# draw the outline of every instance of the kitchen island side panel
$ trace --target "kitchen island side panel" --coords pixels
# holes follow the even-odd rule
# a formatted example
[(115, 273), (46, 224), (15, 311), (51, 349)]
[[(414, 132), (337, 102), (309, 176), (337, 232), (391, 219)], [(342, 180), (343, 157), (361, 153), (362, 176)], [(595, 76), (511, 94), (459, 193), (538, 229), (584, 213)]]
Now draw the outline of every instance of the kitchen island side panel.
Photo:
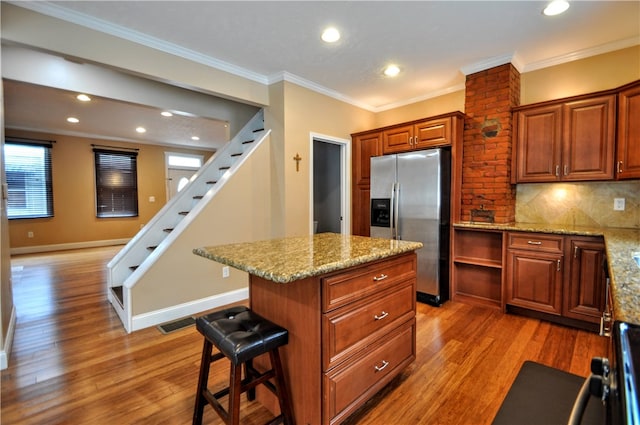
[[(282, 360), (293, 404), (295, 424), (321, 424), (322, 378), (321, 351), (321, 286), (319, 277), (312, 277), (285, 284), (278, 284), (250, 274), (250, 305), (252, 310), (266, 318), (287, 329), (289, 333), (289, 343), (281, 348)], [(257, 395), (261, 402), (272, 410), (278, 404), (269, 392)]]

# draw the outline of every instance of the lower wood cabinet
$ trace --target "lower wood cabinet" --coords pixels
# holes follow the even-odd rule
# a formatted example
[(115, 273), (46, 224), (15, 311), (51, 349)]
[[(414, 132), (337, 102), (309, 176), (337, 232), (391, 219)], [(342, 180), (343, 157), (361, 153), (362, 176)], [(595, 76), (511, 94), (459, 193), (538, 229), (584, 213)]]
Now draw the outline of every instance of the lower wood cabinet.
[(547, 313), (558, 315), (562, 314), (563, 260), (562, 246), (564, 237), (553, 237), (535, 234), (508, 233), (509, 238), (507, 259), (507, 296), (506, 303), (512, 305)]
[(454, 227), (451, 266), (452, 296), (453, 300), (500, 308), (504, 311), (536, 315), (541, 318), (596, 331), (606, 307), (605, 249), (603, 237), (552, 234), (490, 229)]
[(606, 299), (606, 278), (604, 273), (605, 253), (604, 243), (598, 238), (569, 237), (567, 241), (567, 274), (563, 297), (563, 316), (586, 321), (593, 323), (599, 323), (605, 309)]
[(506, 280), (507, 290), (506, 304), (567, 319), (574, 319), (582, 322), (598, 324), (605, 307), (605, 279), (603, 269), (605, 254), (605, 247), (601, 238), (593, 237), (549, 235), (544, 234), (511, 232), (508, 235), (507, 273)]

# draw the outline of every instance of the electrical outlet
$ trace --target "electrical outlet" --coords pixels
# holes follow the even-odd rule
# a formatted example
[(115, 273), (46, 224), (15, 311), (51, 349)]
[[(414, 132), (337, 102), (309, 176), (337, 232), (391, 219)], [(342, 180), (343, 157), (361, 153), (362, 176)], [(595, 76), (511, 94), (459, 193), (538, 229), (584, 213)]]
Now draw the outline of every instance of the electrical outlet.
[(229, 267), (227, 266), (223, 266), (222, 271), (222, 277), (224, 278), (228, 278), (230, 273)]
[(624, 211), (625, 209), (625, 198), (614, 198), (614, 205), (613, 209), (616, 211)]
[(32, 231), (28, 231), (27, 233), (27, 237), (29, 238), (33, 238), (34, 237), (34, 233)]

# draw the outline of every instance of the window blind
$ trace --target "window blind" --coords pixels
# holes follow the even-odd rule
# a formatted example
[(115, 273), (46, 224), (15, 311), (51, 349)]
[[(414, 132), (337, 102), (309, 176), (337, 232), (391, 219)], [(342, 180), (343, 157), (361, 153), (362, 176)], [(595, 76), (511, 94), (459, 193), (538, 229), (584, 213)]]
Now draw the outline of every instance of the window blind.
[(8, 190), (8, 204), (7, 215), (9, 219), (21, 219), (53, 217), (53, 191), (52, 187), (51, 154), (52, 142), (44, 141), (6, 139), (4, 147), (5, 168)]
[(137, 153), (116, 151), (101, 149), (94, 149), (95, 159), (96, 187), (96, 214), (98, 218), (115, 217), (133, 217), (138, 215), (137, 170)]

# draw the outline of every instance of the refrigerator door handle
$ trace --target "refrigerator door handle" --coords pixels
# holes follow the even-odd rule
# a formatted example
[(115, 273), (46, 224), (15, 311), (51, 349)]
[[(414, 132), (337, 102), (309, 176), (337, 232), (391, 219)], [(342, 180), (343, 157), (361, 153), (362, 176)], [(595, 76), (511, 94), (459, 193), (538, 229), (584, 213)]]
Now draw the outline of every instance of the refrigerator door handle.
[(399, 207), (400, 187), (400, 183), (396, 182), (394, 185), (394, 201), (392, 208), (393, 213), (392, 218), (393, 216), (392, 224), (393, 228), (393, 232), (392, 239), (399, 240), (400, 238), (398, 226), (399, 218)]
[(390, 209), (390, 238), (394, 240), (395, 226), (395, 222), (396, 218), (395, 211), (395, 183), (393, 183), (392, 186), (391, 190)]

